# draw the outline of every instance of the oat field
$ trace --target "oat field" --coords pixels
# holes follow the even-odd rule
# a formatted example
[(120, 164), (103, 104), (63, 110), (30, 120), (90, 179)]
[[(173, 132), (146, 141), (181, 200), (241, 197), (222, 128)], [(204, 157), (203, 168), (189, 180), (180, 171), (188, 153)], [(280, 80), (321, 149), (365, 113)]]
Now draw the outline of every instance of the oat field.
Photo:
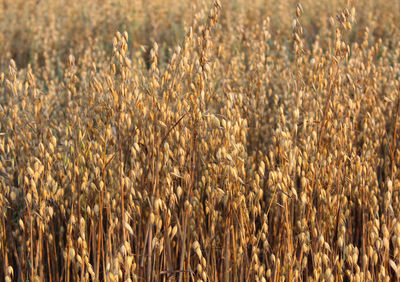
[(354, 281), (399, 281), (400, 273), (400, 2), (392, 0), (281, 1), (267, 0), (102, 0), (4, 0), (0, 4), (0, 281)]

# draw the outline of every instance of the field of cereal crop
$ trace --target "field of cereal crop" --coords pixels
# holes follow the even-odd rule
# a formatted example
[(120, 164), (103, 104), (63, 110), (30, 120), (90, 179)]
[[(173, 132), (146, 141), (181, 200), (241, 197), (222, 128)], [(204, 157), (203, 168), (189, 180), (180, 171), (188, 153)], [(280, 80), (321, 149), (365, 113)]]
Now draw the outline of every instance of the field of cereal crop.
[(0, 276), (6, 281), (355, 281), (397, 281), (400, 274), (400, 2), (392, 0), (304, 0), (300, 3), (290, 0), (151, 0), (23, 0), (3, 0), (0, 4)]

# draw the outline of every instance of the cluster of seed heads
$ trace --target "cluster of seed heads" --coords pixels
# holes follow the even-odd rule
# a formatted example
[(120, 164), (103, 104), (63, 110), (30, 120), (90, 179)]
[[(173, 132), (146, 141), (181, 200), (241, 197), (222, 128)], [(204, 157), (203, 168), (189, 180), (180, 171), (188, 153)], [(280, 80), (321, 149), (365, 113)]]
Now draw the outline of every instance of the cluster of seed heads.
[(44, 3), (17, 0), (4, 2), (0, 11), (13, 16), (0, 20), (0, 276), (6, 281), (274, 281), (392, 281), (400, 278), (400, 152), (399, 145), (400, 81), (400, 31), (399, 3), (380, 1), (304, 1), (293, 6), (287, 1), (258, 0), (254, 1), (133, 1), (66, 1), (57, 0)]

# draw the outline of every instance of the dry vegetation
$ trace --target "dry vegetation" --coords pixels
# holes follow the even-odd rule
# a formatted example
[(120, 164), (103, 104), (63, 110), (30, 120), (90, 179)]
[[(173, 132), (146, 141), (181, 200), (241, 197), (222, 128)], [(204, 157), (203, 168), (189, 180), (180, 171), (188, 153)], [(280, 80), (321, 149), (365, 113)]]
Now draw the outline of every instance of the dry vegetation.
[(244, 1), (125, 0), (47, 1), (1, 1), (0, 13), (0, 275), (7, 281), (274, 281), (324, 280), (329, 281), (388, 281), (400, 278), (400, 151), (399, 147), (400, 71), (400, 2), (383, 0), (335, 1)]

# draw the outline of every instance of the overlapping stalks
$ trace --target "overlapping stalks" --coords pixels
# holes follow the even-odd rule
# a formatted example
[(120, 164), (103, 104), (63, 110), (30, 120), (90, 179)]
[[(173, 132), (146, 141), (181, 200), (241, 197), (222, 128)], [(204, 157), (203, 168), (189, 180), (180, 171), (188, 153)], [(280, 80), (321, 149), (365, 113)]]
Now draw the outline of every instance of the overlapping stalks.
[(177, 1), (35, 1), (3, 1), (0, 12), (10, 16), (0, 19), (0, 275), (7, 281), (279, 281), (323, 280), (380, 281), (397, 280), (400, 274), (399, 146), (398, 123), (400, 104), (399, 1), (305, 1), (300, 4), (287, 1)]

